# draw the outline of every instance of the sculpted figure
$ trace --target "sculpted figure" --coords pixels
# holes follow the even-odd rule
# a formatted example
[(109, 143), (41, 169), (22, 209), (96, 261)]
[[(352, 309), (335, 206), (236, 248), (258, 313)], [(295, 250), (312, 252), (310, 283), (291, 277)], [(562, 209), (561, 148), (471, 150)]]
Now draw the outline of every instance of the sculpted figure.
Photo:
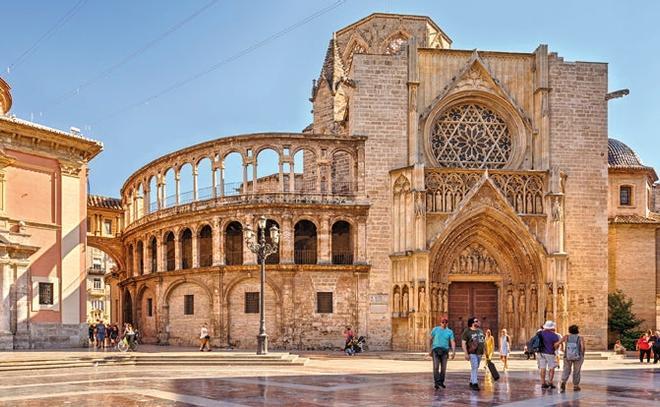
[(525, 289), (521, 288), (519, 292), (519, 312), (523, 315), (526, 311), (526, 296)]
[(448, 289), (443, 289), (442, 296), (443, 310), (442, 308), (443, 313), (447, 313), (448, 311)]
[(407, 290), (404, 290), (402, 296), (401, 312), (408, 313), (409, 311), (409, 303), (408, 294)]
[(395, 290), (393, 297), (393, 312), (398, 314), (399, 312), (400, 314), (401, 306), (400, 299), (400, 295), (398, 290)]
[(512, 290), (510, 287), (507, 291), (507, 312), (509, 313), (513, 313), (514, 311), (514, 302)]
[(420, 287), (419, 292), (419, 310), (420, 312), (424, 312), (428, 311), (427, 305), (427, 301), (425, 293), (425, 289), (424, 287)]
[(538, 311), (538, 304), (537, 291), (535, 286), (533, 286), (531, 290), (530, 301), (531, 312), (535, 313)]
[(553, 311), (553, 296), (552, 285), (548, 283), (548, 289), (546, 294), (545, 315), (545, 319), (548, 320), (552, 319)]

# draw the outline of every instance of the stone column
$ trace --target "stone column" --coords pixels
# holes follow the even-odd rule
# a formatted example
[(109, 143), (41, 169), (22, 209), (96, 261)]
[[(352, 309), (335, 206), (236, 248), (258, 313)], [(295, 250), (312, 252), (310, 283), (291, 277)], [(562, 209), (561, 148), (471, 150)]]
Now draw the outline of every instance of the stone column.
[(164, 206), (165, 184), (162, 179), (162, 176), (159, 174), (157, 177), (157, 207), (160, 211)]
[(248, 166), (247, 162), (243, 164), (243, 183), (242, 187), (243, 191), (243, 194), (248, 194), (247, 171), (247, 166)]
[(283, 169), (283, 163), (280, 159), (280, 161), (278, 164), (278, 188), (281, 193), (285, 192), (284, 189), (284, 181), (283, 174), (284, 176)]
[(224, 175), (225, 177), (224, 170), (224, 163), (222, 163), (219, 168), (220, 173), (219, 182), (219, 187), (218, 185), (219, 191), (219, 195), (220, 197), (224, 197), (224, 188), (225, 190), (224, 183)]
[(256, 194), (258, 190), (257, 187), (257, 178), (258, 180), (257, 169), (258, 163), (255, 156), (253, 160), (253, 166), (252, 171), (253, 169), (252, 184), (252, 194)]
[(358, 221), (357, 228), (357, 243), (356, 264), (367, 264), (367, 244), (366, 239), (367, 223), (366, 218), (360, 217), (356, 220)]
[(283, 214), (281, 220), (282, 220), (281, 231), (280, 244), (281, 264), (294, 264), (294, 232), (292, 222), (292, 218), (291, 214), (287, 214)]
[(295, 171), (293, 159), (289, 164), (289, 192), (294, 194), (295, 190)]
[(157, 237), (157, 267), (159, 272), (166, 271), (166, 251), (165, 244), (162, 233), (159, 232), (159, 234)]
[(218, 266), (224, 264), (224, 256), (222, 256), (223, 249), (223, 244), (222, 240), (223, 236), (223, 232), (220, 227), (220, 221), (219, 217), (214, 217), (212, 223), (212, 262), (213, 266)]
[(217, 184), (216, 173), (217, 169), (214, 167), (212, 167), (212, 174), (211, 172), (212, 178), (212, 193), (211, 195), (214, 200), (217, 196), (217, 191), (216, 182)]
[(174, 239), (175, 255), (175, 265), (174, 269), (176, 270), (180, 270), (181, 268), (181, 252), (179, 232), (178, 229), (175, 233)]
[(11, 289), (13, 282), (13, 271), (8, 261), (2, 260), (0, 263), (0, 319), (0, 350), (13, 350), (13, 334), (11, 331), (12, 308)]
[(175, 205), (179, 205), (180, 201), (180, 174), (179, 169), (175, 170)]
[(256, 228), (256, 220), (254, 215), (245, 215), (243, 219), (244, 219), (243, 224), (243, 264), (252, 265), (256, 264), (256, 256), (248, 247), (245, 238), (245, 228), (248, 226), (252, 227), (256, 234), (258, 234), (258, 230)]
[(150, 249), (150, 243), (147, 239), (146, 241), (146, 245), (143, 240), (143, 244), (142, 257), (143, 267), (143, 272), (144, 274), (148, 274), (152, 272), (151, 268), (151, 264), (149, 255)]
[(328, 215), (325, 214), (321, 216), (319, 223), (320, 228), (317, 234), (318, 248), (317, 246), (318, 260), (319, 264), (331, 264), (330, 234), (329, 219)]
[(196, 164), (193, 168), (193, 173), (192, 171), (193, 179), (193, 201), (197, 201), (198, 199), (198, 169)]
[(198, 233), (197, 231), (193, 231), (192, 236), (192, 268), (198, 268), (199, 266), (199, 260), (198, 239)]

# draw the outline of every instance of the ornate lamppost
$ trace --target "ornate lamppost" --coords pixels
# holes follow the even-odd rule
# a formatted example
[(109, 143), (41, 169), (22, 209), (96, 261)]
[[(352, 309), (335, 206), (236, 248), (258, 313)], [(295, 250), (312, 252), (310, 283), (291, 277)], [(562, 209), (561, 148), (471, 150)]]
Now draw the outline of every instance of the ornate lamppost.
[(268, 256), (278, 252), (278, 248), (280, 234), (279, 229), (274, 225), (270, 228), (269, 233), (271, 243), (266, 243), (266, 227), (267, 221), (265, 217), (261, 216), (258, 221), (258, 237), (250, 226), (246, 227), (246, 234), (245, 238), (249, 249), (257, 255), (257, 259), (260, 264), (260, 294), (259, 298), (260, 318), (260, 322), (259, 333), (257, 337), (257, 355), (265, 355), (268, 351), (268, 335), (266, 334), (265, 321), (265, 262)]

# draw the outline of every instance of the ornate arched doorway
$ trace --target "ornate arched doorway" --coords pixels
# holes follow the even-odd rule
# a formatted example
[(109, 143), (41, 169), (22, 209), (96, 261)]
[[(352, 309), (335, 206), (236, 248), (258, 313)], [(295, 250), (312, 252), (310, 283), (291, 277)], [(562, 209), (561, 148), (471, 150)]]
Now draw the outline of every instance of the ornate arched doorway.
[(441, 315), (447, 315), (452, 329), (459, 335), (466, 326), (467, 318), (474, 316), (479, 318), (483, 329), (490, 328), (497, 339), (500, 329), (507, 329), (514, 345), (521, 347), (542, 322), (545, 297), (544, 249), (515, 215), (485, 205), (475, 205), (449, 220), (447, 227), (439, 235), (432, 246), (430, 264), (431, 320)]

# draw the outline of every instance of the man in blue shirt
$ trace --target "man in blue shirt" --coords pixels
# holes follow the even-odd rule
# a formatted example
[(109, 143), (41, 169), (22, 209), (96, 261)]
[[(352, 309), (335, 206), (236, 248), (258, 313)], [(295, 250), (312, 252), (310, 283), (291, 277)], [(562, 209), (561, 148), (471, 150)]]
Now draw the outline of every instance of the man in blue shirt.
[[(430, 344), (431, 350), (430, 354), (433, 358), (433, 367), (434, 385), (435, 389), (441, 388), (446, 388), (444, 383), (450, 344), (451, 346), (452, 354), (451, 358), (454, 359), (455, 355), (455, 339), (453, 331), (447, 327), (448, 323), (448, 319), (443, 317), (440, 323), (440, 326), (435, 326), (430, 333)], [(438, 371), (440, 366), (440, 373)]]

